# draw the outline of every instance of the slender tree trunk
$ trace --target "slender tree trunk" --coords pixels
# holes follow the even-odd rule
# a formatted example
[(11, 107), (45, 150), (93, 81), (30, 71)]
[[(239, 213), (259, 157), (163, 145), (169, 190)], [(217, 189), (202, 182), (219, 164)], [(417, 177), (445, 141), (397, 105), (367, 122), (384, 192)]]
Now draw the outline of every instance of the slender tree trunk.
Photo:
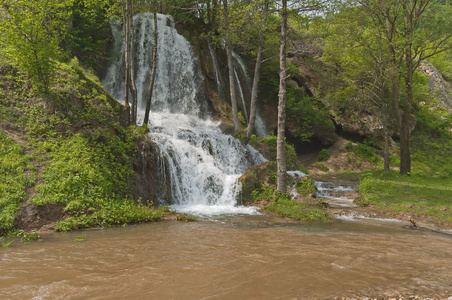
[(286, 37), (288, 12), (287, 11), (287, 0), (282, 0), (281, 24), (280, 43), (280, 78), (279, 97), (278, 114), (277, 137), (277, 190), (280, 192), (286, 192), (286, 169), (285, 146), (285, 133), (286, 111), (286, 79), (287, 75), (286, 62)]
[(406, 94), (405, 105), (401, 123), (400, 142), (400, 174), (402, 175), (407, 174), (411, 172), (411, 160), (410, 147), (409, 143), (411, 134), (411, 129), (413, 117), (411, 114), (411, 108), (413, 99), (412, 82), (413, 72), (415, 71), (409, 69), (412, 64), (411, 59), (409, 63), (407, 60), (407, 75), (405, 79), (406, 83)]
[(383, 154), (384, 164), (384, 173), (387, 174), (390, 172), (390, 165), (389, 148), (390, 138), (388, 128), (389, 121), (388, 112), (388, 99), (390, 99), (390, 93), (389, 89), (386, 84), (386, 67), (384, 63), (384, 57), (383, 53), (384, 49), (381, 37), (381, 33), (377, 35), (378, 51), (378, 55), (376, 59), (377, 64), (378, 68), (378, 73), (376, 81), (376, 86), (380, 88), (379, 97), (379, 102), (381, 105), (381, 111), (383, 123), (384, 152)]
[(259, 44), (258, 48), (255, 68), (253, 82), (251, 98), (250, 111), (248, 126), (246, 132), (246, 138), (247, 144), (250, 139), (254, 129), (257, 110), (258, 89), (260, 78), (261, 67), (262, 61), (262, 57), (264, 46), (264, 37), (265, 39), (264, 30), (268, 15), (269, 1), (264, 4), (265, 15), (262, 24), (261, 32), (259, 38)]
[(232, 44), (229, 29), (228, 0), (223, 0), (223, 6), (224, 22), (225, 30), (227, 34), (226, 41), (226, 51), (227, 55), (228, 67), (229, 82), (231, 103), (232, 111), (232, 115), (234, 127), (235, 131), (240, 131), (240, 125), (238, 115), (237, 98), (235, 85), (234, 68), (233, 63), (232, 48)]
[[(386, 98), (383, 99), (383, 101), (382, 105), (383, 121), (383, 125), (384, 145), (384, 152), (383, 156), (384, 162), (384, 173), (387, 174), (390, 172), (390, 167), (389, 146), (389, 140), (390, 138), (388, 130), (388, 120), (387, 109)], [(386, 94), (388, 93), (383, 93)]]
[(413, 31), (412, 16), (410, 17), (409, 9), (406, 3), (404, 3), (404, 35), (406, 40), (404, 57), (406, 66), (406, 72), (404, 77), (406, 88), (406, 93), (401, 125), (400, 140), (400, 174), (403, 175), (411, 172), (411, 158), (409, 144), (411, 133), (412, 118), (411, 114), (413, 99), (413, 76), (415, 69), (412, 56), (412, 35)]
[(124, 102), (125, 100), (126, 118), (126, 124), (130, 126), (130, 115), (129, 94), (128, 92), (129, 84), (130, 69), (129, 64), (129, 34), (128, 23), (129, 25), (128, 18), (128, 7), (127, 2), (123, 1), (122, 0), (123, 20), (123, 36), (124, 50), (125, 72), (125, 97)]
[(157, 21), (157, 19), (156, 0), (153, 1), (154, 19), (154, 40), (152, 62), (151, 80), (148, 89), (148, 97), (146, 105), (145, 115), (143, 123), (143, 127), (147, 127), (148, 123), (152, 97), (155, 79), (156, 75), (157, 59), (158, 34)]
[(129, 89), (131, 93), (132, 98), (131, 105), (132, 103), (131, 111), (130, 124), (136, 124), (137, 118), (137, 90), (135, 80), (135, 66), (134, 41), (133, 15), (133, 7), (132, 0), (127, 0), (128, 6), (128, 23), (129, 23), (128, 27), (130, 39), (129, 40), (129, 53), (130, 57), (129, 64), (130, 68), (129, 81)]

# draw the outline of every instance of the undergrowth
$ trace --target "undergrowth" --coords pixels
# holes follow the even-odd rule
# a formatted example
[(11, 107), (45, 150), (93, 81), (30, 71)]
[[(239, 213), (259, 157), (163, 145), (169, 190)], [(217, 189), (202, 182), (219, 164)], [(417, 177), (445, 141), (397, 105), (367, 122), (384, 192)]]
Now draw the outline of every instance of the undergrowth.
[[(21, 202), (27, 198), (26, 189), (34, 184), (34, 182), (32, 174), (35, 173), (35, 168), (30, 164), (31, 155), (25, 154), (23, 146), (16, 142), (12, 137), (5, 135), (0, 129), (0, 216), (0, 235), (6, 233), (14, 228), (14, 218)], [(29, 172), (29, 177), (25, 174)]]
[[(88, 76), (75, 59), (69, 65), (59, 64), (57, 80), (48, 93), (44, 95), (36, 91), (24, 75), (7, 66), (0, 66), (0, 126), (7, 128), (21, 138), (22, 145), (15, 141), (8, 132), (0, 131), (0, 234), (6, 234), (14, 231), (14, 217), (23, 201), (39, 206), (51, 203), (61, 203), (66, 205), (64, 211), (67, 218), (57, 223), (55, 230), (65, 231), (97, 226), (123, 225), (130, 223), (158, 221), (166, 214), (166, 209), (154, 210), (151, 205), (137, 205), (131, 198), (134, 174), (132, 157), (136, 147), (135, 140), (137, 133), (120, 125), (122, 107), (106, 93), (95, 77)], [(26, 192), (26, 188), (34, 188), (30, 198)]]
[(407, 175), (401, 176), (393, 171), (389, 174), (384, 174), (380, 171), (371, 171), (363, 174), (359, 189), (363, 197), (360, 204), (365, 205), (371, 204), (383, 211), (396, 215), (400, 213), (408, 213), (414, 216), (427, 217), (443, 225), (452, 226), (452, 171), (450, 167), (452, 163), (452, 135), (450, 131), (452, 127), (452, 119), (446, 110), (442, 110), (432, 104), (420, 106), (416, 113), (417, 123), (411, 141), (412, 165), (412, 172)]
[(300, 203), (292, 200), (291, 195), (274, 190), (271, 186), (265, 186), (255, 190), (251, 194), (251, 200), (256, 201), (263, 200), (268, 202), (269, 204), (263, 208), (264, 210), (275, 213), (276, 215), (298, 221), (308, 221), (312, 222), (327, 221), (331, 219), (331, 216), (324, 209), (303, 203)]

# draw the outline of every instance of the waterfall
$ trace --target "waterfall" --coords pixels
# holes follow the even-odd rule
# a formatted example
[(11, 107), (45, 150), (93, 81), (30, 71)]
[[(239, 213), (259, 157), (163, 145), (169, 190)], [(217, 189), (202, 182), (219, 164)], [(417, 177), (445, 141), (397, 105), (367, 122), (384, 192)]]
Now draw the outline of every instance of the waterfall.
[[(224, 135), (219, 128), (219, 123), (209, 119), (206, 112), (207, 100), (203, 85), (203, 77), (197, 66), (190, 44), (175, 30), (173, 20), (170, 16), (158, 15), (158, 45), (157, 72), (151, 108), (148, 137), (157, 145), (158, 162), (161, 167), (159, 201), (170, 204), (178, 211), (204, 215), (231, 213), (256, 213), (256, 209), (237, 206), (237, 195), (239, 191), (237, 180), (250, 166), (264, 162), (265, 158), (251, 146), (243, 146), (240, 141), (228, 135)], [(136, 79), (138, 92), (139, 113), (138, 124), (142, 123), (146, 96), (146, 91), (150, 76), (153, 41), (153, 18), (151, 14), (139, 14), (134, 17), (135, 42), (134, 40), (137, 69)], [(123, 61), (119, 58), (109, 68), (103, 83), (106, 89), (120, 101), (124, 101), (124, 70)], [(112, 24), (113, 31), (115, 51), (120, 52), (122, 40), (118, 24)]]
[(217, 91), (220, 98), (224, 99), (224, 94), (223, 87), (221, 79), (221, 74), (219, 71), (219, 67), (217, 57), (214, 50), (213, 49), (211, 44), (209, 40), (208, 42), (208, 46), (212, 61), (213, 69), (214, 67), (215, 76), (217, 87)]
[[(262, 118), (259, 109), (257, 109), (256, 112), (255, 126), (254, 127), (257, 135), (261, 137), (265, 137), (268, 135), (265, 123)], [(252, 89), (252, 83), (245, 64), (243, 60), (238, 54), (233, 51), (232, 54), (234, 58), (240, 67), (245, 77), (246, 83), (248, 85), (250, 92)], [(239, 90), (241, 94), (242, 98), (242, 101), (246, 118), (246, 119), (247, 124), (249, 119), (247, 116), (246, 102), (244, 98), (243, 89), (240, 81), (236, 71), (235, 70), (235, 75), (237, 79)]]
[(248, 124), (249, 119), (247, 111), (245, 99), (243, 89), (238, 75), (236, 70), (234, 68), (234, 72), (238, 87), (239, 91), (239, 95), (240, 95), (244, 112), (244, 114), (245, 122)]

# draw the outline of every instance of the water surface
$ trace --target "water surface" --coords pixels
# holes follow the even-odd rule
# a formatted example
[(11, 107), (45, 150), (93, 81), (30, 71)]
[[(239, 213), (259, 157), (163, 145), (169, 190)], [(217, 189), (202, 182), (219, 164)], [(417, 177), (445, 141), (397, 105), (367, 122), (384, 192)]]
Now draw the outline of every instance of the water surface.
[[(355, 222), (337, 222), (329, 224), (304, 224), (276, 223), (267, 216), (246, 216), (187, 223), (170, 221), (119, 228), (63, 234), (49, 234), (44, 236), (44, 241), (27, 244), (15, 243), (13, 248), (0, 248), (0, 295), (2, 299), (293, 299), (320, 299), (335, 296), (349, 296), (358, 295), (377, 296), (406, 294), (443, 297), (452, 296), (452, 238), (446, 235), (402, 229), (401, 224), (378, 222), (374, 224)], [(86, 234), (86, 239), (82, 242), (75, 241), (76, 237)]]

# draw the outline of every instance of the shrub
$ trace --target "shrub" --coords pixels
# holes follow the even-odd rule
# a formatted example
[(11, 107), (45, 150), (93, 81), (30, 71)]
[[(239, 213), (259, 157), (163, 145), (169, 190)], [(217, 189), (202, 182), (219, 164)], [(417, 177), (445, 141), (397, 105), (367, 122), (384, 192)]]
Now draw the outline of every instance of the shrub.
[(311, 177), (303, 177), (297, 182), (296, 187), (297, 191), (300, 195), (305, 196), (315, 193), (315, 180)]
[(317, 156), (318, 160), (321, 161), (325, 161), (329, 159), (330, 155), (329, 149), (324, 148), (324, 149), (321, 150)]
[(293, 201), (286, 198), (284, 198), (274, 202), (270, 205), (264, 209), (276, 213), (278, 216), (287, 217), (293, 220), (302, 221), (327, 221), (331, 218), (325, 210), (320, 208), (310, 206), (310, 205)]

